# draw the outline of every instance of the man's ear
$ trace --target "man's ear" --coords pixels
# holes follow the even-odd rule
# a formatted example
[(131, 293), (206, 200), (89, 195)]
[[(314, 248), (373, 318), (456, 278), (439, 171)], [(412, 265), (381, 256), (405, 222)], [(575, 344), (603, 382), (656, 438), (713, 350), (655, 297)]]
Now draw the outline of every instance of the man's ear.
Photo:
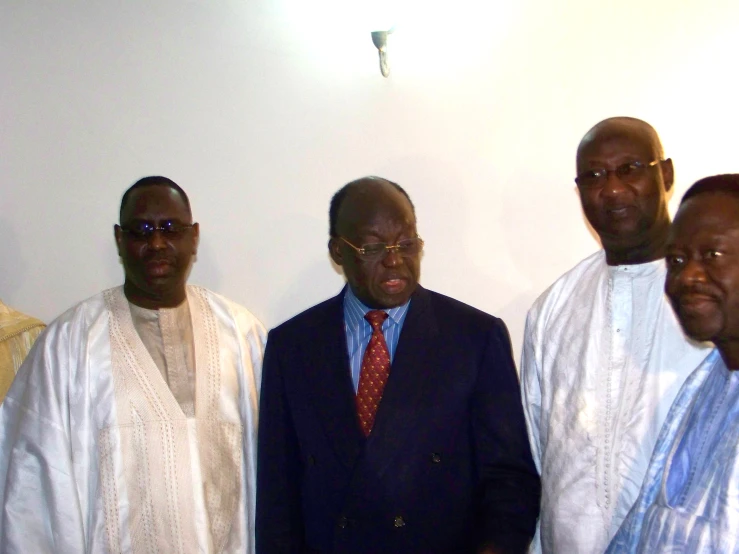
[(123, 247), (122, 243), (123, 239), (123, 233), (121, 228), (118, 224), (114, 224), (114, 235), (116, 243), (119, 256), (121, 256), (121, 252)]
[(329, 252), (332, 259), (337, 265), (342, 266), (343, 264), (343, 258), (338, 239), (332, 237), (328, 243)]
[(199, 244), (199, 225), (197, 222), (193, 224), (192, 232), (193, 234), (193, 255), (197, 255), (197, 251)]
[(674, 171), (673, 164), (671, 158), (669, 158), (661, 162), (661, 166), (665, 191), (668, 192), (672, 189), (674, 182)]

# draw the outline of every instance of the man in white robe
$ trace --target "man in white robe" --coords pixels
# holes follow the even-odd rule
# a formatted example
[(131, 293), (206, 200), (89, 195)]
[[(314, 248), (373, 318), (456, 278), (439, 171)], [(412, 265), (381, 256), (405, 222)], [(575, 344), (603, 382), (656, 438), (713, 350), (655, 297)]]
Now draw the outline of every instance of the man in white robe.
[(544, 553), (593, 554), (603, 552), (637, 497), (657, 435), (672, 402), (688, 374), (708, 355), (706, 348), (685, 338), (663, 292), (664, 275), (664, 247), (670, 222), (665, 195), (673, 185), (673, 163), (664, 157), (658, 136), (651, 126), (633, 118), (611, 118), (597, 124), (583, 138), (577, 151), (577, 184), (583, 210), (604, 248), (577, 264), (538, 298), (528, 314), (521, 363), (521, 389), (533, 456), (542, 477), (542, 500), (539, 531), (530, 550)]
[(685, 194), (671, 230), (666, 252), (667, 268), (666, 291), (686, 333), (695, 339), (714, 341), (716, 349), (687, 380), (671, 409), (660, 435), (639, 497), (608, 549), (609, 554), (643, 553), (726, 554), (739, 552), (739, 363), (739, 175), (719, 175), (700, 180)]
[(256, 318), (242, 307), (206, 289), (185, 285), (200, 230), (193, 222), (187, 195), (175, 183), (163, 177), (148, 177), (136, 183), (123, 195), (120, 224), (115, 226), (115, 236), (126, 276), (124, 285), (103, 292), (75, 306), (49, 325), (21, 368), (0, 410), (0, 551), (66, 554), (109, 552), (222, 553), (254, 553), (255, 467), (258, 397), (265, 330)]

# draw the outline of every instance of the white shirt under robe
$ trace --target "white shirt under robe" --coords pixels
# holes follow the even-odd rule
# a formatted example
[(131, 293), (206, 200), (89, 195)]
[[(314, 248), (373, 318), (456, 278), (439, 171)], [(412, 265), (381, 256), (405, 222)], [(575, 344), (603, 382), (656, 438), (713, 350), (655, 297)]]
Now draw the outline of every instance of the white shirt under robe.
[(194, 416), (187, 417), (137, 332), (122, 287), (111, 289), (77, 305), (54, 321), (41, 336), (21, 368), (0, 410), (0, 552), (73, 554), (86, 553), (254, 553), (255, 472), (258, 401), (265, 330), (247, 310), (204, 288), (187, 286), (187, 304), (191, 315), (195, 364)]
[(527, 317), (521, 367), (521, 388), (533, 456), (542, 477), (542, 500), (539, 530), (530, 551), (551, 554), (602, 554), (637, 497), (660, 429), (672, 403), (686, 378), (710, 352), (709, 346), (690, 342), (682, 331), (663, 290), (666, 271), (663, 260), (637, 265), (607, 266), (604, 251), (598, 251), (571, 269), (537, 299)]

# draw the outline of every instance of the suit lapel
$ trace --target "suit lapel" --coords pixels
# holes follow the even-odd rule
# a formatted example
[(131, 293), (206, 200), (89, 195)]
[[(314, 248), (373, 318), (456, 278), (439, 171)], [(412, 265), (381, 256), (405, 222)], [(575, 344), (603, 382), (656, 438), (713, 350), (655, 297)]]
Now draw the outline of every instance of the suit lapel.
[(438, 325), (430, 300), (430, 294), (419, 286), (413, 296), (403, 327), (389, 377), (379, 407), (373, 430), (367, 441), (367, 459), (381, 474), (385, 471), (394, 454), (405, 444), (407, 435), (416, 424), (428, 386), (433, 382), (433, 372), (440, 370), (440, 364), (434, 359), (437, 349)]
[(339, 459), (348, 467), (354, 467), (365, 441), (358, 424), (355, 405), (355, 397), (350, 370), (344, 325), (343, 306), (343, 292), (327, 303), (323, 318), (319, 320), (312, 330), (311, 342), (316, 347), (310, 351), (315, 356), (305, 364), (306, 372), (305, 379), (310, 390), (312, 399), (329, 441), (333, 446)]

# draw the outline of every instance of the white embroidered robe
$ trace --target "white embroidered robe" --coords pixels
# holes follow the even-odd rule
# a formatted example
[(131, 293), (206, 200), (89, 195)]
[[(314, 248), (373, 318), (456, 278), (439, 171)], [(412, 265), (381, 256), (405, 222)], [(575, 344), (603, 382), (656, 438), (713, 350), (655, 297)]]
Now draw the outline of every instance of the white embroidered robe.
[(607, 266), (604, 251), (598, 251), (567, 272), (536, 300), (527, 317), (521, 366), (522, 398), (534, 460), (542, 476), (542, 499), (539, 529), (530, 551), (548, 554), (602, 554), (638, 495), (660, 428), (684, 380), (710, 352), (710, 347), (687, 341), (663, 291), (666, 269), (663, 260), (637, 265)]
[(195, 416), (187, 419), (135, 330), (122, 287), (111, 289), (77, 305), (53, 322), (28, 356), (0, 409), (0, 552), (48, 553), (250, 553), (254, 553), (255, 472), (258, 401), (265, 330), (247, 310), (204, 288), (187, 286), (193, 328), (196, 372)]

